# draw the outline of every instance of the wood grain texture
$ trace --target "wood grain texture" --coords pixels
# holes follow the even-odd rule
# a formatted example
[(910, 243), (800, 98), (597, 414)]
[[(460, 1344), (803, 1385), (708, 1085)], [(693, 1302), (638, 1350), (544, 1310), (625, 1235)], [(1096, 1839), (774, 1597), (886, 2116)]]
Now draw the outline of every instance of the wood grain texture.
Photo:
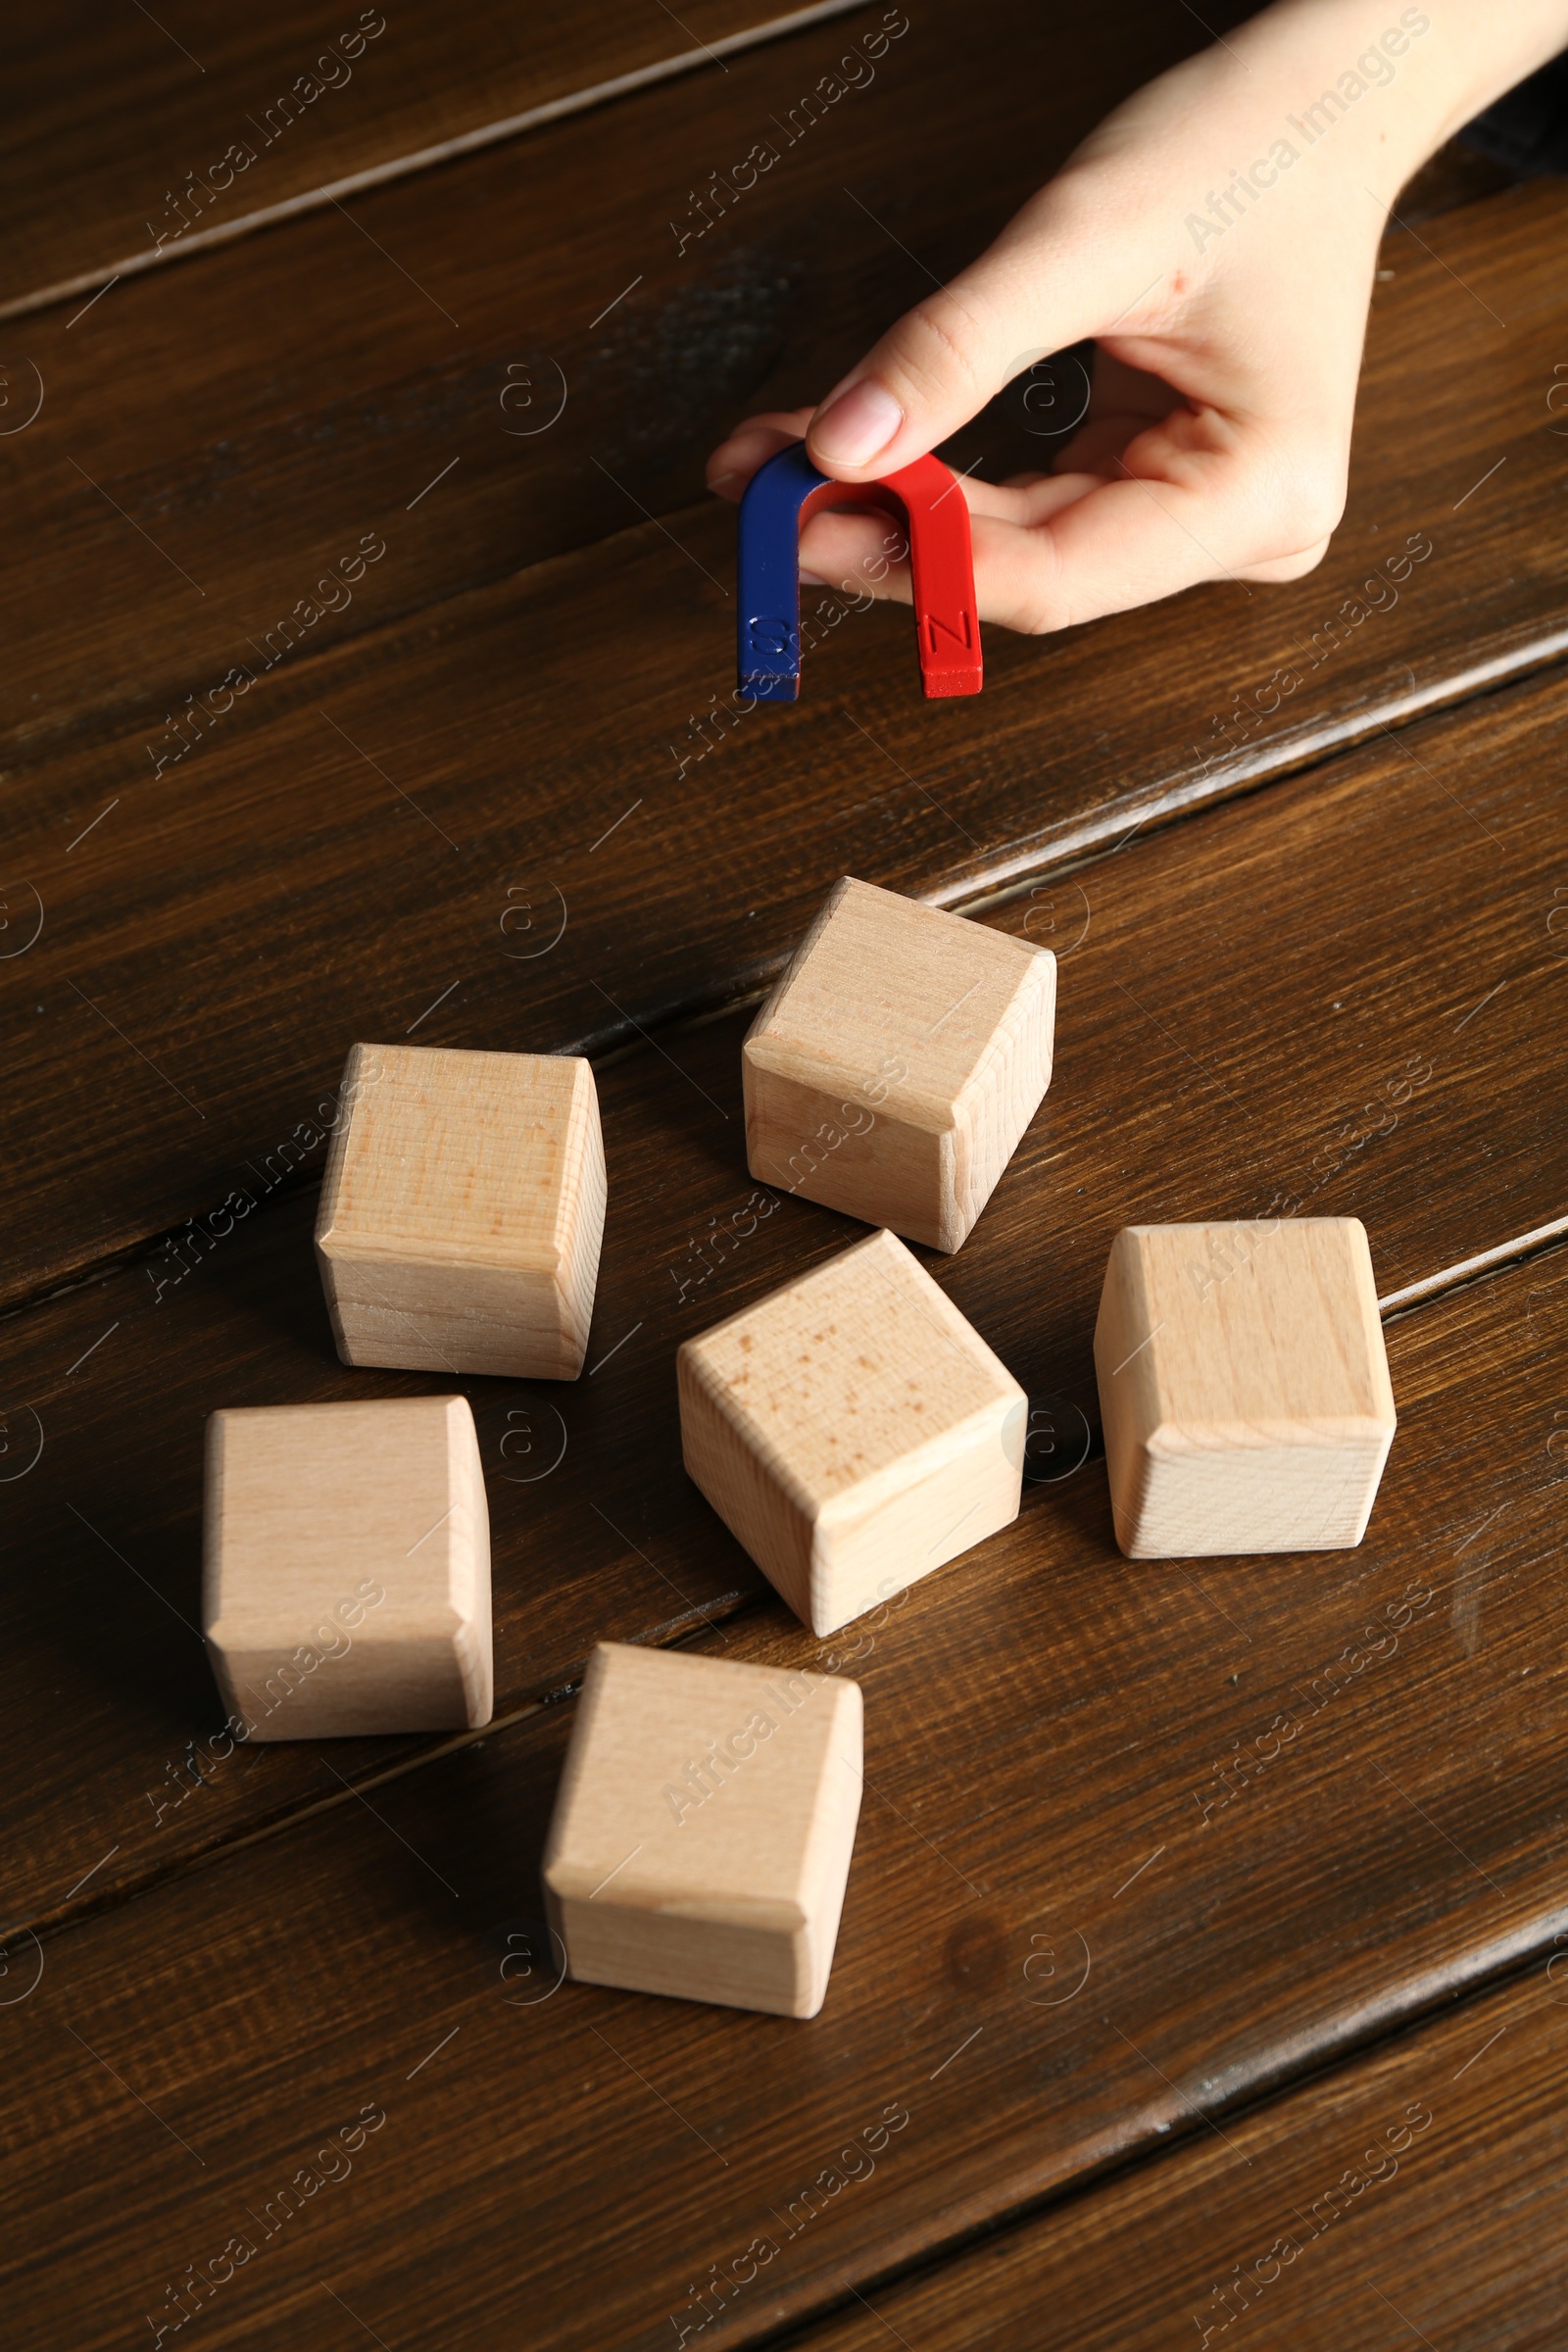
[[(314, 1116), (353, 1037), (405, 1035), (452, 1046), (583, 1050), (774, 976), (833, 880), (846, 873), (935, 899), (958, 900), (1128, 837), (1141, 820), (1364, 732), (1384, 746), (1383, 723), (1551, 653), (1559, 584), (1550, 532), (1535, 538), (1560, 491), (1561, 449), (1544, 400), (1560, 343), (1559, 193), (1535, 188), (1443, 222), (1442, 255), (1516, 321), (1503, 341), (1441, 264), (1416, 252), (1375, 312), (1349, 516), (1322, 572), (1286, 590), (1216, 590), (1049, 642), (1015, 640), (994, 651), (986, 696), (939, 710), (907, 695), (901, 649), (907, 614), (832, 606), (840, 620), (814, 658), (817, 686), (799, 707), (699, 727), (729, 658), (723, 579), (734, 523), (716, 511), (672, 523), (700, 570), (652, 524), (500, 588), (450, 601), (416, 623), (279, 665), (154, 787), (141, 739), (18, 771), (8, 787), (8, 919), (25, 950), (0, 962), (0, 1034), (8, 1058), (6, 1148), (34, 1173), (9, 1223), (0, 1296), (13, 1299), (217, 1204)], [(1489, 728), (1463, 738), (1474, 776), (1443, 778), (1489, 826), (1497, 758)], [(1264, 680), (1293, 661), (1302, 679), (1271, 718), (1231, 705), (1236, 678)], [(1430, 523), (1432, 554), (1397, 582), (1380, 552)], [(1484, 362), (1492, 445), (1460, 478)], [(454, 521), (430, 525), (443, 484), (401, 526), (448, 546)], [(353, 547), (368, 515), (357, 499), (339, 521), (315, 547)], [(1406, 755), (1389, 747), (1357, 772), (1379, 791)], [(140, 674), (169, 641), (146, 605), (152, 638), (127, 650)], [(432, 444), (402, 504), (454, 454)], [(101, 647), (69, 655), (73, 699)], [(82, 1075), (69, 1112), (56, 1079), (62, 1062)], [(1032, 914), (1036, 945), (1071, 943), (1045, 930), (1044, 892)], [(907, 242), (919, 225), (898, 211), (888, 221)], [(1497, 456), (1508, 463), (1452, 512)], [(487, 517), (514, 512), (486, 490)], [(12, 675), (39, 668), (21, 647)]]
[[(1139, 0), (1120, 38), (1102, 25), (1074, 31), (1071, 74), (1046, 73), (1061, 46), (1019, 0), (979, 21), (942, 0), (889, 39), (878, 8), (820, 24), (637, 97), (290, 220), (278, 229), (115, 285), (83, 316), (74, 296), (29, 318), (16, 353), (0, 452), (17, 548), (2, 610), (16, 652), (0, 706), (0, 746), (14, 759), (108, 737), (122, 783), (151, 783), (198, 754), (204, 764), (321, 648), (630, 528), (703, 496), (704, 458), (749, 406), (777, 407), (826, 389), (863, 345), (866, 319), (906, 308), (916, 271), (898, 240), (946, 272), (988, 240), (1039, 179), (1139, 77), (1202, 42), (1200, 26)], [(779, 160), (736, 205), (702, 205), (705, 182), (767, 137)], [(818, 121), (801, 105), (850, 48), (883, 39), (885, 54), (859, 57), (856, 84)], [(734, 510), (714, 508), (725, 552), (692, 576), (726, 611)], [(998, 93), (1009, 91), (1018, 139), (1009, 164), (998, 164)], [(911, 175), (908, 159), (938, 143), (948, 161), (940, 184)], [(679, 28), (649, 0), (647, 40), (682, 46)], [(610, 611), (576, 636), (579, 656), (622, 623)], [(734, 678), (729, 645), (697, 699)], [(590, 690), (587, 671), (554, 681), (564, 702)], [(366, 544), (385, 550), (346, 580), (341, 569)], [(46, 396), (30, 423), (22, 394), (41, 378)], [(1027, 102), (1007, 66), (1035, 65)]]
[(243, 1741), (357, 1737), (480, 1726), (491, 1719), (493, 1687), (489, 1522), (475, 1425), (466, 1398), (459, 1396), (218, 1410), (207, 1426), (202, 1609), (203, 1636), (224, 1707), (226, 1739), (215, 1742), (224, 1763)]
[(826, 1994), (860, 1805), (863, 1713), (858, 1686), (845, 1678), (804, 1674), (775, 1678), (736, 1662), (602, 1642), (590, 1656), (541, 1868), (555, 1955), (575, 1981), (799, 2018), (815, 2017)]
[(880, 2352), (892, 2329), (925, 2352), (995, 2352), (1026, 2342), (1048, 2352), (1152, 2352), (1171, 2346), (1295, 2345), (1301, 2352), (1340, 2352), (1347, 2344), (1395, 2352), (1404, 2343), (1556, 2352), (1568, 2291), (1568, 2262), (1558, 2219), (1566, 2145), (1561, 2086), (1568, 2056), (1562, 1953), (1553, 1953), (1499, 1990), (1470, 2000), (1211, 2134), (1198, 2127), (1180, 2149), (908, 2285), (888, 2286), (799, 2340), (814, 2352)]
[(787, 14), (734, 0), (694, 0), (683, 24), (619, 1), (530, 8), (525, 28), (497, 7), (467, 4), (427, 18), (344, 5), (332, 22), (292, 0), (254, 19), (197, 0), (154, 18), (145, 10), (110, 15), (76, 0), (16, 28), (0, 183), (0, 318), (19, 316), (331, 200), (409, 173), (639, 86), (698, 68), (736, 45), (770, 36)]
[(884, 1229), (681, 1346), (677, 1360), (683, 1458), (689, 1476), (802, 1622), (819, 1637), (832, 1633), (1010, 1524), (1019, 1509), (1028, 1404), (1027, 1395), (904, 1244)]
[(746, 1038), (743, 1060), (749, 1167), (758, 1179), (949, 1252), (961, 1247), (1050, 1085), (1055, 998), (1055, 956), (948, 913), (846, 877), (835, 885)]
[(1280, 1218), (1238, 1223), (1126, 1227), (1112, 1243), (1094, 1338), (1097, 1381), (1117, 1544), (1133, 1559), (1352, 1548), (1363, 1536), (1396, 1424), (1366, 1230), (1356, 1218)]
[[(1388, 246), (1351, 517), (1328, 573), (1244, 607), (1233, 588), (995, 661), (986, 712), (905, 707), (903, 620), (824, 596), (795, 738), (721, 709), (730, 518), (683, 509), (714, 416), (811, 391), (1009, 206), (996, 156), (1036, 177), (1071, 122), (1199, 34), (1189, 15), (1140, 4), (1110, 22), (923, 18), (750, 201), (697, 236), (694, 174), (783, 112), (816, 32), (641, 99), (391, 187), (35, 318), (45, 408), (5, 446), (15, 546), (6, 615), (14, 651), (0, 968), (18, 1201), (5, 1301), (91, 1269), (0, 1331), (1, 1642), (11, 1664), (0, 1807), (11, 1919), (0, 1952), (8, 2338), (24, 2348), (173, 2341), (600, 2348), (760, 2342), (947, 2260), (960, 2288), (975, 2235), (1048, 2230), (1175, 2144), (1173, 2213), (1092, 2230), (1079, 2341), (1247, 2322), (1255, 2338), (1438, 2143), (1422, 2085), (1356, 2134), (1354, 2187), (1302, 2176), (1299, 2250), (1269, 2273), (1259, 2102), (1470, 1995), (1561, 1938), (1563, 1396), (1568, 1388), (1560, 917), (1553, 686), (1479, 692), (1564, 650), (1550, 395), (1561, 341), (1560, 191), (1530, 191)], [(746, 1171), (737, 999), (772, 978), (829, 882), (847, 870), (952, 905), (1061, 963), (1061, 1068), (963, 1251), (931, 1280), (1030, 1393), (1024, 1509), (992, 1540), (826, 1642), (792, 1624), (679, 1469), (675, 1347), (856, 1240), (842, 1215), (760, 1189)], [(561, 1980), (537, 1871), (591, 1649), (608, 1636), (639, 1690), (689, 1670), (789, 1690), (849, 1673), (867, 1690), (866, 1812), (821, 2014), (789, 2018)], [(1090, 1329), (1117, 1226), (1356, 1215), (1372, 1231), (1402, 1434), (1362, 1549), (1249, 1562), (1123, 1561), (1094, 1443)], [(354, 1036), (600, 1054), (615, 1218), (577, 1387), (341, 1367), (310, 1261), (310, 1198)], [(471, 1394), (480, 1448), (445, 1477), (496, 1522), (497, 1720), (347, 1747), (224, 1734), (198, 1625), (202, 1420), (218, 1406), (466, 1422)], [(695, 1708), (702, 1804), (663, 1835), (713, 1839), (724, 1879), (777, 1894), (778, 1816), (747, 1838), (751, 1756)], [(1504, 2163), (1445, 2173), (1446, 2313), (1507, 2340), (1474, 2206), (1542, 2185)], [(797, 1869), (763, 1988), (785, 2009), (820, 1992), (834, 1886)], [(1154, 835), (1155, 822), (1362, 736), (1376, 749)], [(952, 456), (1016, 466), (1018, 426), (996, 413)], [(309, 1690), (354, 1662), (380, 1603), (316, 1653)], [(105, 1260), (205, 1200), (148, 1268)], [(1452, 2061), (1463, 2099), (1523, 2019)], [(578, 1859), (618, 1826), (620, 1750)], [(1379, 728), (1470, 697), (1472, 710), (1386, 744)], [(564, 1893), (593, 1914), (642, 1856)], [(318, 1558), (309, 1477), (281, 1507)], [(1039, 2340), (1005, 2290), (992, 2341)], [(288, 15), (232, 39), (266, 56)]]
[(345, 1068), (316, 1228), (316, 1249), (339, 1352), (347, 1364), (572, 1380), (582, 1369), (592, 1313), (607, 1204), (603, 1137), (592, 1066), (582, 1057), (489, 1054), (402, 1046), (355, 1046)]
[[(561, 1705), (264, 1842), (45, 1943), (42, 1983), (0, 2015), (13, 2129), (1, 2178), (14, 2205), (4, 2270), (19, 2346), (122, 2342), (200, 2262), (208, 2283), (187, 2285), (212, 2344), (339, 2346), (345, 2320), (321, 2281), (385, 2341), (474, 2347), (519, 2328), (550, 2347), (653, 2347), (707, 2314), (706, 2344), (736, 2344), (827, 2307), (973, 2230), (1180, 2135), (1229, 2130), (1229, 2109), (1550, 1945), (1565, 1922), (1557, 1845), (1565, 1753), (1560, 1461), (1547, 1449), (1568, 1367), (1568, 1288), (1561, 1251), (1398, 1319), (1389, 1348), (1403, 1429), (1367, 1544), (1344, 1560), (1204, 1565), (1118, 1562), (1100, 1478), (1037, 1487), (1016, 1525), (834, 1644), (814, 1643), (775, 1605), (700, 1639), (707, 1655), (854, 1677), (865, 1690), (866, 1796), (827, 2001), (812, 2025), (558, 1982), (534, 1912), (533, 1874), (570, 1723)], [(368, 2108), (387, 2119), (350, 2178), (318, 2160), (329, 2131)], [(304, 2172), (309, 2207), (259, 2235), (277, 2189)], [(237, 2230), (255, 2250), (229, 2278), (208, 2268)]]
[[(146, 1268), (98, 1279), (0, 1327), (4, 1533), (19, 1554), (50, 1565), (0, 1587), (0, 1642), (49, 1665), (12, 1690), (12, 1738), (27, 1771), (0, 1779), (11, 1920), (39, 1920), (121, 1893), (233, 1836), (343, 1791), (308, 1752), (281, 1745), (219, 1768), (208, 1744), (221, 1720), (197, 1635), (202, 1425), (212, 1409), (465, 1390), (475, 1405), (493, 1515), (498, 1713), (505, 1718), (576, 1679), (594, 1641), (689, 1632), (766, 1589), (681, 1471), (673, 1356), (679, 1343), (859, 1238), (848, 1219), (754, 1186), (745, 1168), (739, 1057), (745, 1017), (686, 1029), (600, 1071), (612, 1216), (583, 1380), (572, 1390), (348, 1371), (338, 1363), (311, 1256), (312, 1195), (289, 1200), (265, 1156), (238, 1210), (189, 1226)], [(1059, 952), (1062, 984), (1054, 1083), (965, 1250), (936, 1269), (943, 1288), (1032, 1396), (1028, 1480), (1080, 1463), (1097, 1408), (1090, 1343), (1109, 1244), (1122, 1225), (1305, 1213), (1360, 1216), (1388, 1298), (1563, 1218), (1568, 1155), (1557, 1068), (1563, 979), (1551, 860), (1559, 722), (1550, 686), (1529, 686), (1375, 753), (1189, 819), (986, 919)], [(370, 1745), (346, 1767), (355, 1778), (388, 1768), (405, 1750)], [(1435, 907), (1442, 909), (1442, 968), (1431, 963)]]

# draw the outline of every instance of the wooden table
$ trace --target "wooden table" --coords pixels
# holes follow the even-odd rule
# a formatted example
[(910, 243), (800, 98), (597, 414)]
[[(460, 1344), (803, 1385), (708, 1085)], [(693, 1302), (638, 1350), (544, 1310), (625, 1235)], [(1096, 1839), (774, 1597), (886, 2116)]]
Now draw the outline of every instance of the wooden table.
[[(1183, 11), (815, 7), (779, 21), (739, 0), (344, 16), (334, 49), (298, 0), (249, 19), (192, 0), (176, 13), (54, 11), (22, 48), (5, 179), (0, 445), (8, 498), (1, 991), (10, 1178), (3, 1255), (4, 2056), (7, 2344), (468, 2348), (1150, 2346), (1562, 2347), (1568, 1996), (1562, 1532), (1568, 1443), (1563, 798), (1565, 191), (1448, 172), (1388, 240), (1371, 321), (1348, 511), (1322, 569), (1290, 588), (1218, 587), (1044, 641), (991, 635), (981, 701), (923, 705), (902, 612), (837, 612), (797, 707), (714, 722), (732, 671), (733, 516), (701, 494), (704, 451), (747, 408), (810, 399), (925, 282), (961, 263), (1109, 104), (1199, 37)], [(737, 1077), (746, 1011), (831, 880), (848, 870), (1054, 948), (1062, 961), (1055, 1083), (971, 1242), (933, 1269), (1042, 1407), (1021, 1518), (868, 1627), (814, 1643), (681, 1475), (671, 1359), (680, 1339), (844, 1246), (849, 1221), (789, 1199), (750, 1233)], [(216, 1406), (427, 1393), (450, 1383), (338, 1365), (309, 1248), (328, 1096), (355, 1038), (593, 1054), (612, 1203), (586, 1379), (569, 1389), (472, 1380), (496, 1539), (497, 1716), (483, 1736), (226, 1750), (197, 1617), (202, 1424)], [(585, 1654), (602, 1636), (853, 1673), (865, 1689), (868, 1788), (829, 2002), (810, 2026), (558, 1984), (539, 1918), (536, 1862)], [(1280, 1194), (1368, 1225), (1401, 1426), (1363, 1547), (1296, 1560), (1132, 1564), (1112, 1544), (1088, 1342), (1107, 1242), (1122, 1222), (1261, 1214)], [(907, 27), (741, 202), (698, 198), (886, 17)], [(1015, 470), (1033, 451), (1001, 403), (954, 450)], [(1366, 584), (1417, 549), (1395, 602)]]

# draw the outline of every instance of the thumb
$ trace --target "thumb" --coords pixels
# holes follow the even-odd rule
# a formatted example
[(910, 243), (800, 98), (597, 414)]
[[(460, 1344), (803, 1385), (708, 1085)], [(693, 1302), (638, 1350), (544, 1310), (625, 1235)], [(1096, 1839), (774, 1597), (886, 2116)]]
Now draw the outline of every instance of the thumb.
[(1082, 339), (1103, 324), (1105, 278), (1099, 279), (1098, 298), (1087, 282), (1089, 272), (1072, 268), (1072, 248), (1046, 256), (1039, 233), (1020, 235), (1018, 223), (949, 285), (940, 285), (893, 326), (821, 403), (807, 432), (808, 453), (822, 471), (845, 482), (878, 478), (922, 457), (972, 417), (1016, 372)]

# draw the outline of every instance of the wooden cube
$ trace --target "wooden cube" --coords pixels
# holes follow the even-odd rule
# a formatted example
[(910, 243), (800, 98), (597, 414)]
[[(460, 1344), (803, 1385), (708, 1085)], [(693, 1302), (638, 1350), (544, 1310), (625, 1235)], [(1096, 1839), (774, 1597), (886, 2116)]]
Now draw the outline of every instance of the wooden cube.
[(1095, 1355), (1117, 1542), (1128, 1557), (1164, 1557), (1303, 1551), (1351, 1547), (1362, 1540), (1396, 1423), (1366, 1232), (1357, 1219), (1299, 1219), (1277, 1222), (1128, 1227), (1112, 1244), (1097, 1324)]
[(760, 1180), (947, 1251), (956, 1250), (971, 1230), (1047, 1090), (1052, 1073), (1056, 960), (1051, 951), (847, 877), (832, 892), (744, 1042), (743, 1076), (750, 1171)]
[(219, 1410), (207, 1422), (203, 1624), (211, 1659), (236, 1737), (267, 1740), (372, 1735), (480, 1726), (491, 1718), (493, 1695), (488, 1512), (473, 1416), (463, 1396), (368, 1402)]
[(1018, 1514), (1028, 1406), (1024, 1391), (901, 1242), (884, 1230), (682, 1346), (677, 1358), (683, 1451), (688, 1473), (793, 1610), (818, 1635), (826, 1635), (995, 1533)]
[(826, 1994), (860, 1801), (862, 1724), (861, 1690), (849, 1680), (607, 1642), (590, 1657), (542, 1867), (547, 1909), (572, 1976), (581, 1981), (798, 2017), (815, 2016)]
[(606, 1174), (596, 1088), (590, 1063), (578, 1057), (357, 1045), (347, 1058), (341, 1119), (333, 1136), (316, 1232), (318, 1255), (339, 1353), (350, 1364), (573, 1380), (582, 1369), (596, 1286), (606, 1203)]

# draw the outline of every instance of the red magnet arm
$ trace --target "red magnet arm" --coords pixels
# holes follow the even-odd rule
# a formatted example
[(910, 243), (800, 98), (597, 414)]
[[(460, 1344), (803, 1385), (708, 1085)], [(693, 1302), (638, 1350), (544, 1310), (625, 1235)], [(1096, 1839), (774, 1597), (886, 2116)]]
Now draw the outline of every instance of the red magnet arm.
[(906, 518), (919, 658), (924, 693), (929, 698), (975, 694), (982, 690), (982, 660), (973, 575), (969, 510), (956, 474), (929, 454), (873, 483), (854, 484), (825, 480), (807, 494), (798, 513), (801, 527), (813, 513), (828, 507), (876, 505), (900, 519)]

